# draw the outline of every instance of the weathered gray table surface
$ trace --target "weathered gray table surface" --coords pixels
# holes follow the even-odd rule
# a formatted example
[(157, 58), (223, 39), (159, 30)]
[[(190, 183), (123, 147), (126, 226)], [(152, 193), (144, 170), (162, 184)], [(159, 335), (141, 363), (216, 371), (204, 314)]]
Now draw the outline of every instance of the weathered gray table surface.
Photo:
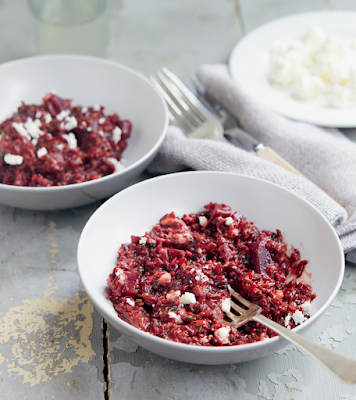
[[(219, 366), (190, 365), (165, 359), (140, 348), (109, 326), (95, 310), (83, 289), (78, 274), (76, 260), (76, 247), (83, 226), (100, 203), (79, 208), (53, 212), (36, 212), (0, 206), (0, 399), (177, 399), (241, 399), (245, 400), (290, 399), (331, 399), (356, 400), (356, 386), (343, 385), (310, 358), (293, 346), (262, 359), (242, 364)], [(356, 1), (284, 0), (110, 0), (110, 35), (109, 58), (132, 67), (148, 76), (160, 66), (165, 65), (186, 80), (200, 63), (226, 62), (230, 52), (238, 40), (252, 29), (266, 22), (288, 14), (325, 9), (356, 10)], [(345, 277), (339, 295), (325, 314), (306, 336), (315, 341), (356, 359), (356, 266), (347, 265)], [(30, 17), (25, 0), (0, 0), (0, 63), (35, 54)], [(355, 130), (347, 130), (346, 134), (355, 139)]]

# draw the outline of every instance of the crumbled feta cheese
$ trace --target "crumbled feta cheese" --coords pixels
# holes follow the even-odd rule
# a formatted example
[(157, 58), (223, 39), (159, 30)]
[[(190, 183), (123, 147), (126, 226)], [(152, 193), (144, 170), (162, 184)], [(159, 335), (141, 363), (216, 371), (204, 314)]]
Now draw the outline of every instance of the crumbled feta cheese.
[(230, 331), (230, 327), (228, 326), (226, 327), (222, 327), (218, 329), (214, 332), (214, 336), (218, 337), (221, 340), (222, 344), (227, 344), (228, 342), (229, 335)]
[(172, 278), (169, 272), (166, 272), (162, 274), (157, 281), (159, 283), (165, 285), (163, 284), (167, 284), (171, 282), (171, 278)]
[(45, 116), (45, 123), (48, 124), (52, 121), (52, 117), (51, 114), (47, 113)]
[(85, 106), (81, 108), (81, 113), (84, 114), (88, 111), (88, 107), (85, 107)]
[(301, 307), (305, 312), (309, 312), (311, 305), (310, 301), (305, 301), (301, 306)]
[(107, 160), (109, 162), (113, 164), (115, 169), (115, 172), (118, 172), (124, 169), (125, 168), (123, 164), (118, 160), (112, 157), (108, 157)]
[(77, 147), (77, 140), (74, 134), (74, 133), (71, 132), (67, 134), (62, 134), (62, 137), (66, 140), (68, 145), (70, 149), (76, 149)]
[(297, 310), (293, 313), (292, 317), (296, 325), (300, 324), (304, 322), (306, 318), (305, 318), (303, 313), (301, 311)]
[(135, 307), (135, 301), (134, 301), (130, 298), (126, 298), (126, 302), (133, 307), (134, 305)]
[(326, 35), (320, 27), (314, 25), (301, 40), (286, 41), (282, 40), (277, 41), (270, 50), (271, 68), (269, 74), (269, 81), (280, 88), (287, 91), (297, 100), (321, 99), (323, 105), (339, 108), (348, 108), (356, 105), (356, 49), (348, 46), (340, 40)]
[(209, 280), (209, 278), (199, 269), (196, 270), (197, 275), (195, 277), (196, 280), (199, 281), (203, 282), (203, 283)]
[(105, 124), (103, 123), (107, 120), (105, 119), (107, 118), (103, 117), (98, 120), (98, 121), (100, 125), (103, 124)]
[(88, 132), (91, 132), (93, 130), (91, 129), (93, 128), (90, 127), (86, 128), (87, 133)]
[(208, 223), (208, 219), (204, 216), (199, 216), (199, 224), (204, 228), (206, 227)]
[(229, 298), (224, 298), (221, 303), (221, 307), (223, 312), (230, 312), (231, 308), (231, 299)]
[(38, 138), (33, 138), (31, 141), (31, 143), (35, 146), (36, 146), (38, 142)]
[(182, 324), (182, 320), (181, 316), (172, 311), (168, 311), (168, 314), (170, 318), (175, 319), (176, 323), (180, 324), (181, 322)]
[(104, 136), (104, 132), (101, 130), (98, 131), (99, 135), (103, 137)]
[(39, 158), (40, 158), (46, 155), (47, 153), (48, 155), (48, 152), (46, 148), (45, 147), (41, 147), (37, 152), (38, 159)]
[(12, 125), (17, 132), (22, 136), (29, 140), (31, 140), (31, 137), (25, 128), (23, 123), (21, 122), (18, 123), (14, 122), (13, 121)]
[(229, 226), (233, 224), (233, 220), (234, 221), (232, 217), (226, 217), (225, 221), (225, 225)]
[(196, 299), (194, 294), (189, 292), (185, 292), (180, 298), (180, 299), (181, 304), (192, 304), (196, 303)]
[(57, 144), (56, 146), (59, 150), (63, 150), (64, 146), (62, 143)]
[(69, 117), (66, 117), (65, 120), (66, 121), (64, 125), (65, 129), (68, 131), (70, 131), (78, 126), (78, 124), (77, 119), (73, 116)]
[(58, 114), (56, 115), (56, 119), (60, 121), (64, 120), (65, 118), (69, 116), (70, 112), (70, 110), (63, 110)]
[(32, 138), (37, 138), (40, 136), (44, 133), (39, 127), (40, 125), (41, 127), (41, 121), (38, 119), (34, 120), (34, 121), (30, 118), (28, 118), (26, 122), (25, 121), (24, 126), (29, 134), (30, 134)]
[(289, 324), (291, 319), (291, 315), (289, 313), (285, 318), (285, 326), (288, 327), (289, 327)]
[(147, 237), (143, 236), (142, 236), (139, 241), (139, 244), (144, 245), (147, 243)]
[(41, 111), (37, 111), (35, 115), (36, 118), (41, 118), (42, 114), (42, 112)]
[(101, 107), (100, 108), (100, 104), (96, 103), (95, 105), (94, 103), (93, 110), (96, 111), (100, 111)]
[(121, 268), (117, 268), (115, 274), (118, 278), (118, 282), (121, 284), (124, 284), (126, 280), (126, 275), (125, 275), (123, 270)]
[(5, 163), (6, 163), (9, 165), (21, 165), (23, 161), (23, 157), (20, 155), (9, 154), (5, 154), (4, 159)]
[(121, 131), (120, 127), (117, 126), (113, 129), (112, 134), (114, 143), (116, 144), (121, 140), (122, 130)]

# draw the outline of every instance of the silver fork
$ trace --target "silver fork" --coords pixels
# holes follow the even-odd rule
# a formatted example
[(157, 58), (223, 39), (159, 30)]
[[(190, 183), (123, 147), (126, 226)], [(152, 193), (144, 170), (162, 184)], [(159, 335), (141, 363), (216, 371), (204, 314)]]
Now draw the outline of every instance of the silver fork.
[[(161, 70), (156, 72), (156, 76), (151, 76), (150, 78), (153, 84), (162, 95), (166, 101), (171, 115), (171, 121), (177, 123), (184, 131), (187, 137), (192, 138), (205, 138), (228, 142), (224, 135), (224, 126), (220, 119), (203, 104), (188, 88), (178, 77), (166, 68), (162, 66)], [(295, 174), (305, 177), (296, 169), (269, 147), (260, 143), (253, 147), (255, 154), (260, 157), (276, 164)], [(246, 138), (249, 135), (237, 127), (234, 129), (229, 129), (229, 135), (239, 140), (243, 137), (243, 142), (250, 142), (252, 137)]]
[(215, 115), (202, 103), (198, 99), (176, 76), (166, 68), (162, 66), (161, 70), (156, 72), (156, 77), (150, 76), (152, 82), (165, 99), (172, 117), (185, 132), (188, 137), (193, 138), (208, 138), (228, 142), (223, 133), (224, 129), (221, 123)]
[(252, 320), (262, 324), (269, 328), (307, 352), (311, 356), (340, 379), (346, 383), (356, 383), (356, 362), (339, 354), (334, 351), (317, 344), (292, 331), (269, 319), (261, 314), (261, 307), (247, 300), (231, 288), (229, 288), (231, 296), (231, 307), (235, 312), (224, 312), (228, 319), (223, 321), (228, 325), (237, 327), (241, 326), (247, 322)]

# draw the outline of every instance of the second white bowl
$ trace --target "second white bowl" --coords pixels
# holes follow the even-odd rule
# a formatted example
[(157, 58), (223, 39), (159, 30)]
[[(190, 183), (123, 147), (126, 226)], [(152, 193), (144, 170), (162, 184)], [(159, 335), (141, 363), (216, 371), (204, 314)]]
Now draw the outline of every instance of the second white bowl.
[(23, 187), (0, 184), (0, 203), (9, 206), (37, 210), (62, 209), (84, 205), (109, 196), (130, 184), (149, 164), (157, 152), (164, 139), (168, 124), (168, 113), (166, 103), (147, 78), (141, 74), (125, 66), (112, 61), (92, 57), (72, 55), (52, 55), (50, 56), (37, 56), (6, 63), (0, 66), (0, 121), (5, 120), (10, 113), (15, 112), (23, 100), (27, 104), (40, 104), (44, 95), (53, 90), (61, 97), (72, 99), (72, 105), (92, 106), (98, 103), (105, 107), (105, 114), (117, 113), (121, 118), (131, 120), (133, 126), (128, 145), (123, 154), (125, 169), (108, 176), (87, 182), (58, 187)]

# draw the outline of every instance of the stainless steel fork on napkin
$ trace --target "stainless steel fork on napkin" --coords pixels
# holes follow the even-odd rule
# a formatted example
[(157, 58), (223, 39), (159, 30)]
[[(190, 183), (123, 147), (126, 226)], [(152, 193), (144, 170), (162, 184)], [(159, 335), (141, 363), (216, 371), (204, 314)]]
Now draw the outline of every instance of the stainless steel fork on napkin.
[(227, 137), (230, 142), (243, 148), (244, 150), (251, 151), (259, 157), (275, 164), (297, 175), (303, 176), (299, 171), (284, 159), (271, 148), (256, 140), (246, 132), (238, 127), (237, 120), (215, 100), (207, 94), (202, 85), (196, 78), (191, 81), (195, 83), (196, 95), (172, 72), (165, 67), (157, 71), (155, 76), (151, 76), (151, 81), (167, 102), (168, 107), (171, 114), (171, 121), (181, 127), (189, 138), (212, 139), (220, 141), (227, 141)]
[(196, 95), (202, 103), (210, 109), (219, 120), (223, 126), (224, 130), (224, 135), (231, 143), (240, 147), (248, 151), (254, 152), (257, 156), (274, 163), (298, 175), (302, 176), (306, 179), (299, 171), (284, 159), (270, 147), (257, 140), (252, 136), (239, 127), (237, 119), (214, 98), (208, 94), (203, 85), (197, 78), (196, 76), (192, 76), (191, 81), (196, 92)]

